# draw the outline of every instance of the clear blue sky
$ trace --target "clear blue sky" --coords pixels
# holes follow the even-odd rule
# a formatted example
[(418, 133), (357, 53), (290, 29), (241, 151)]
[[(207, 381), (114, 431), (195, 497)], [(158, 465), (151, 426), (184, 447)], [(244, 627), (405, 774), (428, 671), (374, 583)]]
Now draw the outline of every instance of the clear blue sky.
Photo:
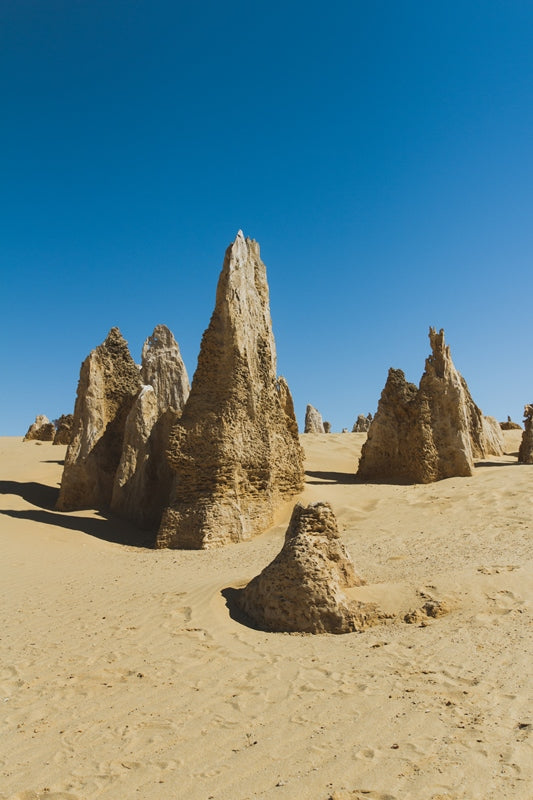
[(0, 152), (1, 380), (0, 434), (21, 436), (39, 412), (54, 418), (73, 409), (80, 363), (115, 324), (120, 327), (138, 361), (142, 342), (159, 322), (173, 329), (192, 379), (202, 333), (209, 322), (225, 248), (239, 229), (259, 241), (268, 272), (279, 372), (289, 380), (301, 424), (309, 401), (338, 429), (352, 426), (358, 413), (374, 412), (390, 366), (400, 368), (418, 384), (429, 349), (427, 327), (444, 327), (454, 360), (484, 413), (521, 420), (524, 403), (533, 401), (531, 330), (533, 225), (533, 3), (527, 0), (429, 2), (425, 0), (236, 1), (124, 0), (4, 0), (0, 4)]

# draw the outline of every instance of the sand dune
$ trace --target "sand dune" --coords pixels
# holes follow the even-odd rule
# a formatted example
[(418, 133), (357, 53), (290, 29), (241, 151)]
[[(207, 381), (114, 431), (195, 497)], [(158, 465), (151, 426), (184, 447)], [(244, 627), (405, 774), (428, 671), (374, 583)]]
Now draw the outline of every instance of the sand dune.
[[(353, 480), (364, 434), (304, 435), (307, 477), (303, 500), (331, 502), (357, 570), (369, 584), (352, 591), (356, 597), (376, 601), (391, 619), (361, 634), (311, 636), (265, 633), (243, 625), (231, 611), (231, 591), (258, 573), (279, 551), (293, 504), (286, 505), (272, 529), (252, 541), (207, 552), (155, 551), (142, 547), (142, 534), (132, 541), (129, 524), (91, 512), (60, 513), (53, 511), (65, 448), (8, 438), (0, 439), (0, 588), (2, 596), (0, 687), (0, 792), (1, 800), (198, 799), (295, 798), (353, 800), (530, 800), (533, 796), (533, 710), (531, 704), (533, 557), (531, 540), (533, 467), (515, 463), (521, 431), (506, 432), (507, 455), (478, 465), (473, 478), (454, 478), (423, 486), (362, 485)], [(404, 614), (437, 600), (448, 613), (435, 618), (424, 615), (407, 625)]]

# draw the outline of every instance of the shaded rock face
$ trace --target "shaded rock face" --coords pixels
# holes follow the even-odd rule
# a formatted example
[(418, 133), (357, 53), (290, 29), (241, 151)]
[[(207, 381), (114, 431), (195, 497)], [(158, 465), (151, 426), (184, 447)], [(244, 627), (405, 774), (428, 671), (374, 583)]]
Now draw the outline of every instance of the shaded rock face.
[(323, 422), (324, 432), (326, 433), (330, 433), (331, 431), (331, 424), (329, 421), (325, 421)]
[(55, 425), (44, 415), (38, 415), (35, 420), (35, 421), (29, 428), (24, 437), (23, 441), (37, 440), (38, 441), (53, 441), (55, 434)]
[(522, 429), (521, 425), (511, 420), (510, 416), (508, 416), (507, 421), (499, 423), (501, 430), (509, 430)]
[(164, 325), (158, 325), (144, 343), (142, 351), (142, 358), (141, 375), (143, 384), (152, 386), (155, 392), (159, 412), (163, 413), (170, 408), (181, 411), (184, 406), (190, 391), (188, 376), (178, 345), (171, 331)]
[(74, 416), (72, 413), (67, 415), (63, 415), (55, 421), (54, 419), (55, 429), (55, 433), (53, 443), (55, 445), (69, 445), (72, 439)]
[(473, 401), (465, 381), (453, 365), (449, 348), (445, 344), (443, 331), (437, 332), (431, 328), (429, 335), (432, 353), (426, 361), (426, 368), (418, 387), (406, 381), (402, 371), (391, 369), (366, 441), (363, 447), (357, 475), (361, 480), (389, 481), (403, 483), (426, 483), (449, 477), (473, 475), (474, 459), (503, 454), (503, 441), (499, 427), (492, 418), (486, 418)]
[(344, 590), (363, 584), (363, 580), (356, 575), (353, 563), (340, 539), (335, 516), (329, 503), (318, 502), (305, 507), (299, 503), (295, 506), (282, 549), (273, 561), (238, 594), (237, 603), (249, 618), (260, 628), (268, 631), (318, 633), (344, 633), (361, 630), (378, 619), (375, 605), (358, 603), (349, 599)]
[(266, 269), (260, 257), (258, 244), (240, 233), (228, 248), (218, 284), (215, 308), (208, 328), (203, 336), (197, 369), (183, 414), (171, 432), (168, 457), (176, 476), (172, 499), (163, 516), (156, 546), (201, 549), (247, 539), (272, 525), (274, 509), (282, 501), (301, 490), (303, 483), (303, 452), (288, 421), (287, 404), (283, 407), (276, 375), (276, 356), (271, 324)]
[(518, 458), (518, 463), (533, 464), (533, 404), (527, 404), (524, 409), (524, 428), (519, 449)]
[(175, 337), (165, 325), (158, 325), (143, 345), (141, 375), (147, 383), (140, 391), (126, 420), (122, 453), (114, 481), (111, 508), (118, 514), (132, 520), (137, 526), (147, 529), (158, 529), (163, 511), (168, 504), (174, 476), (166, 457), (171, 428), (178, 420), (189, 393), (189, 383), (187, 374)]
[(323, 433), (325, 432), (321, 414), (312, 405), (308, 404), (306, 410), (304, 433)]
[(118, 328), (112, 328), (104, 342), (91, 352), (82, 364), (74, 413), (72, 440), (67, 450), (57, 509), (70, 510), (88, 507), (94, 508), (109, 507), (115, 474), (121, 457), (126, 420), (141, 386), (139, 371), (130, 354), (127, 345)]
[(352, 432), (357, 433), (363, 433), (369, 431), (372, 420), (372, 414), (369, 413), (366, 417), (362, 414), (358, 415), (357, 419), (352, 429)]

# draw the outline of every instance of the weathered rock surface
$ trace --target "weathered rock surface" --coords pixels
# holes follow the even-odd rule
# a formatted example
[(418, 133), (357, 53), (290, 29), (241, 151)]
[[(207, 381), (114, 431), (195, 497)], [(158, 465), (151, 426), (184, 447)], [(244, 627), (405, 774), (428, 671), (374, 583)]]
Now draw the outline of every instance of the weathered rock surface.
[(69, 445), (72, 439), (74, 416), (72, 413), (67, 415), (63, 415), (56, 420), (54, 420), (55, 432), (53, 443), (55, 445)]
[(142, 351), (142, 358), (141, 375), (143, 384), (152, 386), (154, 390), (158, 408), (161, 414), (171, 407), (180, 412), (184, 406), (190, 391), (188, 376), (178, 345), (171, 331), (164, 325), (157, 325), (152, 334), (144, 343)]
[(238, 593), (237, 602), (242, 610), (259, 628), (269, 631), (319, 633), (343, 633), (360, 630), (377, 621), (379, 617), (376, 605), (358, 603), (348, 598), (344, 590), (365, 583), (356, 575), (353, 563), (340, 538), (335, 516), (329, 503), (318, 502), (305, 507), (299, 503), (295, 506), (282, 550), (266, 568)]
[(163, 516), (157, 539), (157, 546), (191, 549), (201, 549), (247, 539), (271, 526), (275, 508), (303, 487), (303, 452), (287, 421), (287, 406), (283, 407), (276, 375), (276, 356), (271, 324), (266, 269), (261, 259), (258, 244), (239, 232), (234, 242), (228, 247), (218, 285), (215, 308), (209, 326), (203, 336), (199, 358), (189, 397), (181, 417), (171, 432), (168, 457), (176, 476), (172, 499)]
[(38, 415), (35, 420), (35, 421), (29, 428), (24, 437), (23, 441), (37, 440), (38, 441), (53, 441), (55, 434), (55, 425), (44, 415)]
[(518, 458), (518, 463), (533, 464), (533, 404), (527, 404), (524, 409), (524, 428), (519, 449)]
[(316, 408), (309, 404), (308, 403), (306, 410), (304, 433), (324, 433), (325, 431), (321, 415)]
[(426, 367), (418, 388), (413, 384), (407, 382), (402, 371), (391, 369), (366, 441), (363, 447), (357, 475), (361, 480), (373, 480), (406, 483), (426, 483), (454, 476), (468, 476), (473, 473), (474, 459), (503, 454), (503, 441), (499, 427), (492, 418), (485, 418), (473, 401), (465, 381), (453, 365), (449, 348), (445, 344), (443, 331), (437, 332), (431, 328), (429, 334), (432, 353), (426, 361)]
[(141, 386), (139, 371), (130, 354), (127, 345), (118, 328), (112, 328), (104, 342), (91, 352), (82, 364), (75, 405), (72, 440), (67, 450), (57, 509), (70, 510), (87, 507), (95, 508), (108, 507), (110, 503), (115, 475), (121, 457), (126, 420)]
[(372, 415), (370, 412), (366, 417), (362, 414), (359, 414), (355, 423), (352, 429), (352, 432), (357, 433), (363, 433), (369, 431), (372, 420)]
[(277, 380), (277, 388), (281, 405), (285, 415), (288, 430), (299, 446), (299, 434), (292, 396), (287, 383), (284, 377), (280, 376)]

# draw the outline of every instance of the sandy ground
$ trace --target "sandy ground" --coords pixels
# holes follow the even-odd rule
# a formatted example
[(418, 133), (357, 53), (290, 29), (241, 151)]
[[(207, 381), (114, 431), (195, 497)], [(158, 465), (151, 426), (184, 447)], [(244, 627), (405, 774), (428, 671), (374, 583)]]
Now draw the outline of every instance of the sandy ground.
[[(427, 486), (359, 485), (352, 480), (364, 434), (302, 435), (307, 456), (305, 500), (328, 500), (333, 506), (357, 569), (369, 582), (357, 595), (377, 602), (396, 618), (360, 634), (311, 636), (261, 633), (232, 618), (222, 590), (240, 586), (261, 570), (280, 549), (292, 505), (282, 510), (277, 526), (251, 542), (208, 552), (156, 551), (123, 543), (132, 537), (127, 524), (89, 512), (62, 514), (53, 511), (65, 448), (5, 438), (0, 440), (0, 638), (0, 800), (130, 800), (286, 798), (361, 800), (492, 800), (533, 798), (533, 710), (531, 704), (533, 560), (533, 467), (515, 463), (520, 433), (506, 433), (508, 455), (478, 465), (473, 478), (455, 478)], [(405, 624), (402, 614), (421, 605), (428, 597), (446, 602), (449, 614), (423, 623)]]

